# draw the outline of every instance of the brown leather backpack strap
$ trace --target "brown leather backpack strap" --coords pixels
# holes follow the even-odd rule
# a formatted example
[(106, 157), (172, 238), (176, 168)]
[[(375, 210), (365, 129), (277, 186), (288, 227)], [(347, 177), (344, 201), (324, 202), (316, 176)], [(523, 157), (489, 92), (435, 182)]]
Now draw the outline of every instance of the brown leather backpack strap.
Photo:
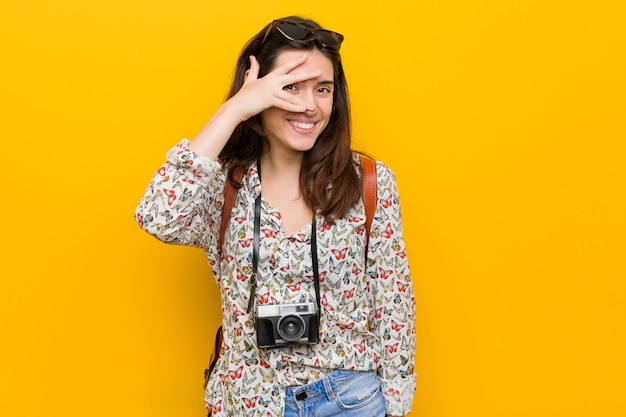
[[(230, 180), (227, 177), (224, 188), (224, 203), (223, 207), (218, 240), (218, 252), (221, 257), (225, 232), (230, 220), (231, 214), (238, 191), (238, 189), (234, 187)], [(210, 358), (209, 367), (204, 372), (204, 387), (206, 390), (210, 375), (214, 368), (221, 353), (221, 348), (223, 341), (223, 331), (221, 325), (216, 332), (213, 352)], [(243, 177), (244, 171), (243, 167), (236, 167), (233, 173), (233, 178), (235, 182), (240, 183)]]
[[(218, 242), (218, 252), (221, 256), (225, 232), (229, 223), (233, 206), (238, 192), (238, 189), (234, 187), (230, 180), (227, 177), (224, 188), (224, 203), (223, 207)], [(243, 177), (244, 171), (243, 166), (234, 168), (233, 178), (235, 182), (240, 183)]]
[(221, 355), (221, 349), (223, 342), (223, 331), (221, 325), (216, 332), (213, 351), (210, 357), (209, 367), (205, 369), (204, 374), (204, 389), (208, 388), (207, 387), (210, 376), (217, 362)]
[[(368, 243), (370, 234), (372, 221), (374, 216), (377, 203), (377, 188), (376, 165), (375, 160), (360, 154), (363, 201), (365, 206), (366, 220), (366, 238)], [(366, 246), (366, 258), (367, 256), (367, 244)]]

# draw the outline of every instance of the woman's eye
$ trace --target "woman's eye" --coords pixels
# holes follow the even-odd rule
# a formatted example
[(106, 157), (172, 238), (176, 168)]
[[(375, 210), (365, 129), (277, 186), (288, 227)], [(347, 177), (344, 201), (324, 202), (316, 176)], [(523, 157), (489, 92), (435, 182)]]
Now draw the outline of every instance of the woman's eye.
[(318, 93), (323, 94), (328, 94), (332, 93), (332, 90), (328, 87), (322, 87), (318, 88)]
[(296, 90), (296, 85), (294, 84), (290, 84), (285, 86), (284, 85), (283, 90)]

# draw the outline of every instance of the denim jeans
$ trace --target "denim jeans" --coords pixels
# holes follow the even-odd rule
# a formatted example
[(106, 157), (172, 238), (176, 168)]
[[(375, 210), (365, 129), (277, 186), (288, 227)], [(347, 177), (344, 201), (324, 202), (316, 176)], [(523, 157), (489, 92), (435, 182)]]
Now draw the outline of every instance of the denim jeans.
[(374, 372), (368, 372), (339, 370), (334, 372), (318, 381), (307, 385), (291, 387), (287, 388), (286, 393), (285, 412), (284, 417), (329, 417), (333, 416), (348, 417), (385, 417), (386, 409), (378, 378)]

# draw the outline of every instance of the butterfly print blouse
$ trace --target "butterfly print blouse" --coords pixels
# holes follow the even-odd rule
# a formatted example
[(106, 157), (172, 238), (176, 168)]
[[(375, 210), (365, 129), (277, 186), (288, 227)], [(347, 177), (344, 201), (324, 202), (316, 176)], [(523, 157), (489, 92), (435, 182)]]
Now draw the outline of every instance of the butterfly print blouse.
[[(336, 369), (372, 371), (378, 375), (389, 415), (402, 416), (410, 411), (415, 388), (414, 360), (415, 342), (414, 324), (415, 308), (412, 283), (402, 234), (401, 215), (395, 176), (383, 163), (377, 162), (378, 203), (372, 223), (366, 262), (365, 210), (361, 201), (331, 226), (318, 216), (316, 230), (321, 293), (320, 340), (318, 344), (290, 345), (265, 349), (257, 347), (254, 314), (246, 313), (251, 284), (254, 201), (262, 190), (255, 164), (248, 168), (237, 196), (224, 238), (222, 257), (218, 256), (217, 245), (224, 197), (223, 192), (227, 173), (221, 164), (200, 156), (190, 150), (186, 138), (167, 153), (167, 162), (156, 172), (134, 215), (141, 228), (166, 243), (194, 246), (204, 250), (221, 293), (224, 339), (220, 358), (210, 377), (205, 396), (206, 404), (214, 416), (283, 416), (285, 387), (313, 382)], [(256, 298), (257, 305), (315, 302), (310, 244), (311, 224), (290, 235), (284, 235), (280, 213), (263, 200), (260, 221), (261, 231)]]

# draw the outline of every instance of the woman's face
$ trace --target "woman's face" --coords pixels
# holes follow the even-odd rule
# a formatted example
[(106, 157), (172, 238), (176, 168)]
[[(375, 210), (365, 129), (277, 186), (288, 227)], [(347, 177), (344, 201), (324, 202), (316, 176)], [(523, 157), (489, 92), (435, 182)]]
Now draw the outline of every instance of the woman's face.
[(262, 124), (269, 141), (272, 152), (277, 151), (292, 153), (300, 153), (311, 149), (319, 135), (327, 125), (331, 115), (333, 106), (334, 72), (331, 60), (317, 50), (308, 51), (288, 50), (279, 54), (276, 60), (275, 68), (304, 54), (308, 55), (306, 61), (291, 71), (291, 73), (321, 71), (320, 76), (297, 83), (285, 86), (284, 90), (296, 96), (304, 103), (310, 104), (312, 109), (302, 113), (289, 112), (275, 107), (270, 108), (261, 113)]

